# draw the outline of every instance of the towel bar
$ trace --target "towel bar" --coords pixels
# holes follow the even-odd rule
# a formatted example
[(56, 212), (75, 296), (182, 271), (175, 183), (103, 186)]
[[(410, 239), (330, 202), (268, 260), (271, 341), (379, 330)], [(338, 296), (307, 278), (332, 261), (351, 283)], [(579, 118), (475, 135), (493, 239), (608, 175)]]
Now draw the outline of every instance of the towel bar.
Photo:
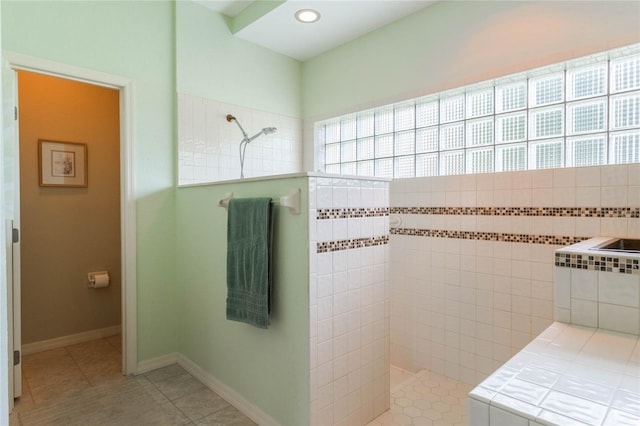
[[(294, 188), (285, 196), (281, 196), (279, 200), (272, 201), (273, 203), (288, 208), (292, 214), (300, 214), (301, 208), (301, 192), (300, 188)], [(233, 198), (233, 192), (225, 194), (223, 198), (219, 200), (218, 205), (226, 209), (228, 208), (229, 201)]]

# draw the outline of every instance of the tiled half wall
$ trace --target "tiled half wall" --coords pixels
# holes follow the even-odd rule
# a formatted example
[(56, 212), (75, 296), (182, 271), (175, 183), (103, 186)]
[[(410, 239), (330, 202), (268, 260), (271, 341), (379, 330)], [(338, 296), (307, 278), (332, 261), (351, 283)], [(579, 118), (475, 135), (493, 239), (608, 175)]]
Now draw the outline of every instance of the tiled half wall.
[(389, 181), (319, 177), (309, 177), (310, 293), (311, 425), (365, 425), (389, 408), (390, 400), (389, 369), (389, 234)]
[(391, 363), (410, 370), (429, 369), (475, 386), (553, 322), (553, 301), (554, 253), (556, 249), (595, 236), (640, 237), (640, 165), (622, 165), (393, 180), (390, 189), (391, 333)]

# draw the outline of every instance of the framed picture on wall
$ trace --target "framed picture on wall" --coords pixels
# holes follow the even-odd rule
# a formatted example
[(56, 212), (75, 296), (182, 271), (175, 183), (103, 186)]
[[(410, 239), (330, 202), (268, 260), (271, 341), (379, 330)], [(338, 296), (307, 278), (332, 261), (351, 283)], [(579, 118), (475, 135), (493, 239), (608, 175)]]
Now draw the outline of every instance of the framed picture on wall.
[(39, 140), (38, 145), (39, 179), (39, 185), (45, 187), (88, 187), (87, 144), (80, 143)]

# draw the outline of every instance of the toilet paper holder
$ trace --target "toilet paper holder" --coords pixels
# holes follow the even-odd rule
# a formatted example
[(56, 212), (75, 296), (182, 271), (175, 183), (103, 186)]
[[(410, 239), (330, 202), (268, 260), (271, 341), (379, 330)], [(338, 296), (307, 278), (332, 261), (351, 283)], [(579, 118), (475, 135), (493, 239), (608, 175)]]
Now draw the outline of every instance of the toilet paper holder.
[(108, 271), (99, 271), (95, 272), (88, 272), (88, 288), (97, 288), (108, 287), (110, 279)]

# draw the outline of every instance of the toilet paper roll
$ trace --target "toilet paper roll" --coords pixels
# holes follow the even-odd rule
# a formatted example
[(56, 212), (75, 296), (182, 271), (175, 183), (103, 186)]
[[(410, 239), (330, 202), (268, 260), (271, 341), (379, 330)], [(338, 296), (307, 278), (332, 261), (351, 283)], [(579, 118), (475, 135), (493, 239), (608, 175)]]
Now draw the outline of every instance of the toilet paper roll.
[(90, 281), (90, 287), (95, 288), (103, 288), (108, 286), (109, 284), (110, 278), (108, 274), (109, 273), (97, 273), (92, 276), (92, 278)]

